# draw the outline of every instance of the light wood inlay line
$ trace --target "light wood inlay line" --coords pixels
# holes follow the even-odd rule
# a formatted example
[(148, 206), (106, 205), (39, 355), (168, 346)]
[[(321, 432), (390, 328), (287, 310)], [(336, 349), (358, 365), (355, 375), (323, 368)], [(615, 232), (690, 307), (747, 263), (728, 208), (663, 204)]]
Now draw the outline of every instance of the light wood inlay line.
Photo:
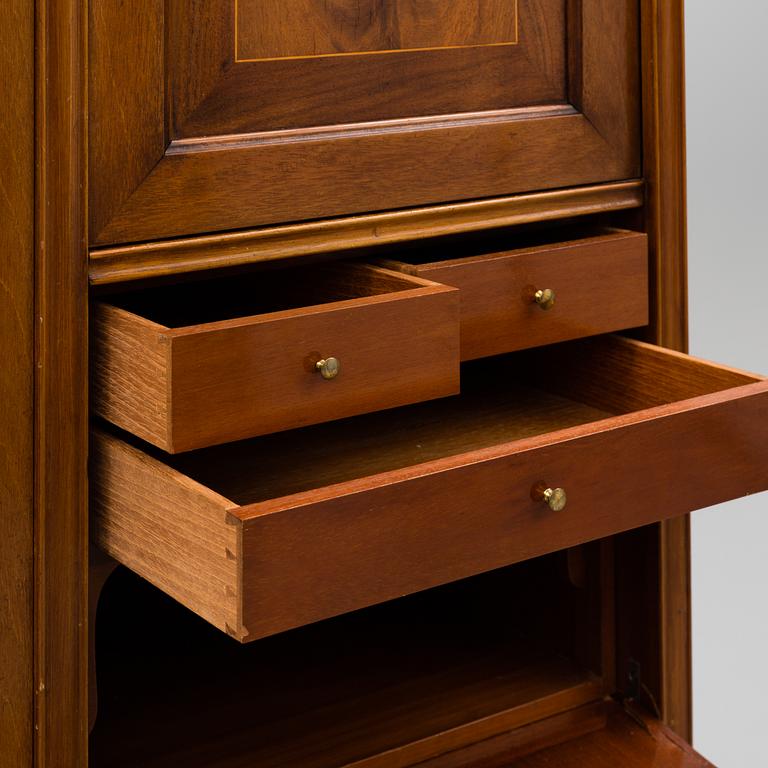
[(235, 63), (252, 63), (282, 60), (304, 60), (324, 58), (390, 54), (422, 52), (442, 50), (450, 50), (514, 46), (519, 45), (519, 23), (518, 0), (511, 0), (514, 4), (514, 39), (487, 43), (474, 43), (424, 46), (420, 45), (407, 45), (397, 48), (390, 47), (381, 49), (357, 51), (335, 51), (323, 53), (270, 56), (259, 56), (251, 57), (240, 54), (241, 48), (240, 0), (234, 0), (234, 57)]

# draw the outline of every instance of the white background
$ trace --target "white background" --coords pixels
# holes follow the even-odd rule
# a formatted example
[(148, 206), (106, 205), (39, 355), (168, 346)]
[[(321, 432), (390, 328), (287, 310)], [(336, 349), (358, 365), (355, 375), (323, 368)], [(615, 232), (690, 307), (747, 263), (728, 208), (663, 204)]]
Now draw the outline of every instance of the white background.
[[(686, 0), (690, 344), (692, 354), (768, 375), (768, 3), (764, 0)], [(694, 745), (719, 768), (768, 768), (768, 495), (763, 494), (693, 513), (693, 607)]]

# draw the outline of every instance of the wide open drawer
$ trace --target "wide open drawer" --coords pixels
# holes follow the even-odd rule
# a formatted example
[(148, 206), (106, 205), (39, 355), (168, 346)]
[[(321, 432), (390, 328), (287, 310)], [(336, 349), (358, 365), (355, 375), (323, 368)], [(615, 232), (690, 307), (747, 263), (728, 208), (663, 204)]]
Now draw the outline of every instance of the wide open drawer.
[(336, 263), (298, 270), (285, 269), (153, 288), (125, 294), (95, 304), (93, 312), (93, 411), (119, 426), (169, 452), (178, 452), (454, 394), (459, 390), (458, 330), (458, 290), (373, 266)]
[(253, 639), (768, 488), (768, 381), (641, 343), (617, 337), (599, 337), (473, 364), (463, 377), (462, 396), (166, 458), (98, 430), (94, 436), (92, 478), (95, 541), (110, 554), (240, 641)]
[(646, 234), (622, 230), (592, 228), (552, 242), (550, 233), (540, 236), (546, 242), (537, 242), (535, 236), (527, 246), (473, 255), (435, 259), (441, 253), (439, 247), (405, 254), (384, 264), (401, 272), (460, 288), (461, 358), (467, 360), (646, 325), (648, 321), (648, 271), (647, 238)]

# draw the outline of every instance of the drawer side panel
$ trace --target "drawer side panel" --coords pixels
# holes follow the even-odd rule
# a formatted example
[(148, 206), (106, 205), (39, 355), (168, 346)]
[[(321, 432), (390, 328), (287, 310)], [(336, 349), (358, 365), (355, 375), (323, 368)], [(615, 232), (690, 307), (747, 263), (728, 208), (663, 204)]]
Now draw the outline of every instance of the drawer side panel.
[(167, 343), (162, 334), (163, 327), (109, 304), (95, 303), (92, 312), (91, 364), (92, 408), (96, 414), (161, 448), (168, 448), (168, 388)]
[[(172, 343), (172, 451), (183, 451), (455, 394), (459, 391), (458, 291), (443, 286), (359, 301), (359, 306), (299, 312), (294, 316), (259, 319), (225, 328), (173, 337)], [(326, 382), (314, 368), (317, 361), (330, 355), (339, 359), (340, 371), (335, 379)]]
[(91, 503), (94, 542), (108, 554), (220, 629), (239, 638), (239, 525), (231, 523), (227, 510), (233, 506), (226, 500), (138, 450), (107, 434), (96, 431), (92, 436)]

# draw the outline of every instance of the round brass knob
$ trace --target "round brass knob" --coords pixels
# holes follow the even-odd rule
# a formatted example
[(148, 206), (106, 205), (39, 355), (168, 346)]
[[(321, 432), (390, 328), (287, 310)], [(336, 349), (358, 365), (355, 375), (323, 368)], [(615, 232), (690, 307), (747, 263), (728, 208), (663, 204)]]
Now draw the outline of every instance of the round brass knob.
[(338, 359), (334, 357), (329, 357), (319, 360), (316, 364), (316, 369), (324, 379), (329, 380), (335, 378), (338, 374), (340, 370), (340, 363)]
[(533, 488), (532, 496), (535, 500), (543, 502), (553, 511), (558, 512), (562, 511), (565, 507), (567, 502), (567, 496), (564, 488), (559, 487), (553, 488), (548, 486), (543, 482)]
[(552, 289), (547, 288), (536, 290), (534, 294), (534, 301), (542, 310), (549, 310), (554, 306), (556, 298), (555, 293)]

